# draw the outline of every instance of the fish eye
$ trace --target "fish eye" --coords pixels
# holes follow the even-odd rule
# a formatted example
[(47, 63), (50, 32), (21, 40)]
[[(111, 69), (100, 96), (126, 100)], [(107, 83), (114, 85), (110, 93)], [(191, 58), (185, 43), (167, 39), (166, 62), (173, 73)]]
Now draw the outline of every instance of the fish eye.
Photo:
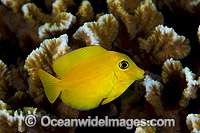
[(122, 69), (127, 69), (129, 67), (129, 63), (126, 61), (122, 61), (119, 63), (119, 67)]

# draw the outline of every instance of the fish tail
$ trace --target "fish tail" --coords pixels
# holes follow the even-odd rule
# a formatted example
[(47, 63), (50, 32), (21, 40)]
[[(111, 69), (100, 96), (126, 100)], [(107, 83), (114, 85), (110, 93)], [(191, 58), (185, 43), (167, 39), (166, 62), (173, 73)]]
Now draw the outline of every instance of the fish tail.
[(61, 87), (59, 87), (60, 80), (54, 77), (48, 73), (41, 69), (38, 69), (38, 74), (41, 81), (43, 85), (45, 93), (48, 99), (51, 103), (54, 103), (57, 98), (59, 95), (61, 91)]

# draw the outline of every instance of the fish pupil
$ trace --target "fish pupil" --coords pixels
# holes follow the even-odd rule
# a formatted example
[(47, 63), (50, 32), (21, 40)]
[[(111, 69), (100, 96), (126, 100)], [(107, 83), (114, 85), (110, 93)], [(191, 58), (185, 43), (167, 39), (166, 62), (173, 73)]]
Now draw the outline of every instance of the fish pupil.
[(129, 67), (129, 63), (126, 61), (121, 61), (119, 65), (119, 67), (123, 69), (127, 69)]

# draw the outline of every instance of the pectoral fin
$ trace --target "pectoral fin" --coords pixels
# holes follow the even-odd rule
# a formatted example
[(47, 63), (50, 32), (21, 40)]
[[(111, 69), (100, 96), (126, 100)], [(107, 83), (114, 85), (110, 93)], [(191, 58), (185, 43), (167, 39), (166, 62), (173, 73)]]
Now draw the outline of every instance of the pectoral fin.
[(118, 97), (110, 97), (105, 99), (104, 99), (101, 104), (102, 105), (106, 104), (112, 101)]

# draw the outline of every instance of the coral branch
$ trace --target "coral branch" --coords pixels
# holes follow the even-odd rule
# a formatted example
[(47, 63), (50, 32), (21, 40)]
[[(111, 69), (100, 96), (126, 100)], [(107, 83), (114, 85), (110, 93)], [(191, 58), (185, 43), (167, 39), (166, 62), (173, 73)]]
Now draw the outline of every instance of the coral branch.
[(53, 9), (52, 12), (53, 16), (57, 16), (59, 14), (63, 12), (66, 12), (68, 7), (70, 7), (74, 5), (74, 4), (73, 0), (55, 0), (55, 1), (52, 5)]
[(174, 72), (178, 72), (178, 76), (181, 76), (179, 77), (184, 78), (185, 75), (184, 74), (182, 71), (183, 70), (182, 65), (180, 61), (176, 61), (171, 58), (171, 59), (166, 60), (163, 65), (162, 67), (162, 71), (161, 75), (162, 77), (162, 81), (165, 85), (168, 81), (169, 83), (169, 80), (172, 78), (170, 77), (173, 73), (174, 75)]
[(44, 14), (38, 7), (31, 3), (30, 3), (23, 5), (22, 10), (24, 14), (24, 18), (27, 20), (29, 25), (34, 29), (36, 28), (37, 30), (39, 27), (38, 35), (39, 33), (39, 37), (43, 39), (52, 37), (54, 35), (58, 32), (61, 32), (70, 28), (76, 21), (76, 17), (70, 13), (65, 12), (67, 7), (66, 5), (68, 2), (71, 3), (69, 0), (63, 1), (65, 0), (58, 0), (53, 3), (53, 5), (52, 16)]
[(79, 22), (81, 26), (84, 22), (91, 21), (94, 17), (94, 15), (92, 6), (89, 1), (85, 0), (83, 2), (82, 0), (81, 6), (79, 8), (78, 13), (77, 11), (76, 15), (79, 21)]
[(197, 34), (199, 41), (200, 44), (200, 24), (198, 28)]
[[(180, 61), (176, 61), (171, 58), (171, 59), (166, 61), (163, 66), (162, 69), (162, 81), (165, 85), (166, 84), (171, 80), (175, 79), (181, 83), (185, 84), (185, 86), (177, 86), (180, 87), (184, 87), (182, 88), (183, 92), (182, 95), (179, 101), (179, 105), (182, 107), (186, 107), (189, 103), (190, 98), (194, 99), (195, 97), (196, 99), (196, 92), (200, 85), (200, 82), (196, 81), (198, 80), (195, 80), (196, 75), (191, 72), (188, 67), (182, 68), (182, 63), (181, 65)], [(178, 80), (179, 79), (181, 80)]]
[(56, 34), (57, 32), (67, 30), (76, 22), (76, 20), (75, 16), (70, 13), (63, 12), (59, 14), (54, 18), (52, 23), (45, 23), (44, 25), (40, 26), (38, 31), (39, 37), (43, 39), (45, 38), (49, 38)]
[(36, 48), (38, 49), (32, 51), (32, 52), (27, 58), (25, 62), (25, 69), (27, 70), (30, 77), (29, 80), (29, 92), (33, 98), (34, 98), (36, 103), (41, 102), (44, 96), (43, 90), (39, 78), (37, 71), (39, 68), (43, 69), (48, 72), (52, 74), (54, 73), (52, 67), (53, 62), (58, 58), (67, 53), (70, 49), (67, 43), (68, 43), (68, 37), (65, 33), (64, 35), (62, 35), (58, 38), (48, 39), (44, 40), (42, 44), (41, 42), (40, 48)]
[(21, 11), (21, 7), (25, 4), (31, 1), (32, 0), (22, 0), (18, 1), (14, 0), (1, 0), (2, 3), (13, 10), (16, 14), (17, 13)]
[[(40, 119), (42, 115), (41, 112), (37, 112), (37, 108), (28, 107), (24, 107), (23, 111), (19, 110), (20, 111), (9, 110), (9, 106), (8, 108), (7, 104), (0, 100), (0, 124), (1, 128), (5, 131), (4, 132), (8, 131), (11, 132), (16, 132), (15, 127), (16, 125), (17, 127), (19, 132), (22, 132), (26, 130), (26, 127), (24, 123), (24, 120), (27, 114), (29, 115), (31, 114), (35, 116), (37, 118), (35, 119)], [(45, 111), (42, 111), (43, 115), (46, 114)]]
[(189, 130), (192, 130), (190, 131), (195, 133), (196, 132), (200, 132), (200, 115), (198, 114), (188, 114), (188, 115), (186, 119), (186, 123)]
[(11, 84), (12, 82), (12, 81), (10, 72), (5, 64), (0, 60), (0, 99), (5, 100), (6, 100), (7, 97), (5, 97), (9, 94), (5, 94), (9, 91), (8, 88)]
[(188, 12), (192, 14), (196, 14), (194, 13), (198, 14), (198, 13), (200, 10), (199, 11), (200, 1), (198, 0), (182, 0), (178, 1), (174, 0), (163, 0), (165, 4), (169, 7), (172, 12), (176, 12), (178, 8), (179, 9), (182, 9), (184, 11), (188, 13)]
[(111, 14), (107, 14), (100, 17), (97, 22), (92, 22), (86, 23), (85, 22), (83, 26), (79, 28), (73, 36), (73, 37), (75, 40), (79, 40), (86, 43), (86, 45), (100, 45), (108, 49), (111, 49), (111, 45), (114, 40), (117, 36), (118, 30), (118, 23), (114, 16)]
[(135, 28), (136, 26), (136, 34), (140, 34), (141, 36), (141, 34), (146, 36), (150, 34), (151, 32), (155, 27), (164, 23), (163, 17), (161, 13), (157, 11), (156, 7), (152, 1), (150, 0), (146, 0), (143, 2), (141, 2), (140, 6), (135, 10), (134, 15), (134, 20), (136, 23)]
[(138, 41), (139, 41), (140, 49), (144, 50), (146, 53), (150, 54), (150, 58), (152, 62), (160, 64), (164, 62), (165, 60), (169, 58), (180, 59), (188, 55), (190, 51), (190, 49), (189, 40), (187, 39), (183, 36), (178, 35), (172, 28), (165, 27), (161, 25), (157, 26), (151, 35), (146, 39), (139, 38)]
[(183, 72), (185, 75), (187, 83), (187, 88), (185, 88), (181, 99), (179, 102), (180, 106), (185, 107), (189, 104), (189, 100), (191, 99), (195, 99), (197, 97), (196, 92), (197, 90), (200, 86), (200, 82), (196, 80), (194, 80), (196, 76), (196, 75), (191, 72), (189, 68), (187, 68), (187, 67), (183, 69)]
[(12, 81), (11, 76), (11, 75), (9, 70), (7, 66), (6, 67), (6, 63), (5, 65), (4, 63), (1, 59), (0, 61), (0, 79), (1, 83), (0, 81), (0, 86), (3, 85), (3, 86), (6, 85), (11, 85), (11, 79)]
[(125, 0), (107, 0), (108, 7), (109, 13), (112, 13), (116, 18), (121, 20), (125, 25), (127, 29), (127, 31), (129, 34), (130, 38), (134, 38), (136, 33), (135, 34), (136, 29), (135, 24), (137, 22), (134, 22), (134, 17), (131, 15), (126, 11), (127, 7), (126, 2)]
[[(129, 14), (129, 12), (127, 11), (130, 1), (126, 2), (125, 0), (107, 0), (107, 1), (109, 12), (113, 14), (116, 18), (121, 20), (125, 25), (129, 34), (130, 38), (133, 39), (137, 36), (135, 35), (146, 35), (150, 34), (151, 30), (155, 29), (153, 28), (160, 24), (163, 24), (163, 18), (161, 13), (157, 11), (157, 10), (155, 6), (152, 2), (151, 0), (146, 0), (140, 3), (139, 8), (138, 6), (135, 10), (134, 7), (131, 8), (134, 15)], [(134, 12), (133, 10), (134, 8)]]
[(137, 127), (135, 131), (135, 133), (155, 133), (156, 132), (156, 128), (154, 127)]
[(163, 87), (163, 86), (160, 82), (156, 81), (153, 80), (150, 76), (146, 75), (144, 80), (143, 85), (144, 85), (146, 89), (146, 93), (145, 97), (148, 102), (153, 106), (154, 106), (155, 110), (159, 116), (162, 113), (163, 109), (161, 101), (161, 94)]
[(31, 21), (34, 25), (38, 25), (43, 24), (46, 22), (50, 21), (50, 16), (47, 15), (42, 12), (41, 9), (38, 8), (35, 4), (31, 3), (28, 3), (22, 6), (22, 10), (24, 14), (24, 18), (29, 21), (30, 21), (31, 24)]

